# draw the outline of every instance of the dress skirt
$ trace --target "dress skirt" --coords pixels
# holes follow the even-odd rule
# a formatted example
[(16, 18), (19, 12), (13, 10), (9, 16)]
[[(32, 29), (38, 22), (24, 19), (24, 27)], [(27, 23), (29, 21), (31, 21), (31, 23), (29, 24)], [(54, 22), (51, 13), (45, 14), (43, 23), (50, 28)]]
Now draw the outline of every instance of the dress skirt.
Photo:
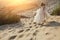
[(44, 10), (43, 11), (43, 7), (42, 7), (38, 9), (37, 8), (36, 14), (34, 18), (33, 22), (40, 23), (42, 23), (46, 18), (47, 17), (51, 16)]

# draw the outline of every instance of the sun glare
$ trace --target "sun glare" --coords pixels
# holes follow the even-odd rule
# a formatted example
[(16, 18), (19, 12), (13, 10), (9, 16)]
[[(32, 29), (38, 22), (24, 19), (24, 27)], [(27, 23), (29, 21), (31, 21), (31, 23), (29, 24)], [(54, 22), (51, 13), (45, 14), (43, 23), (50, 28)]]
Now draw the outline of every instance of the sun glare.
[(16, 5), (23, 4), (27, 4), (33, 2), (32, 0), (7, 0), (6, 3), (7, 1), (9, 5)]
[(13, 4), (23, 3), (27, 1), (28, 0), (9, 0), (10, 3)]
[(6, 6), (4, 7), (11, 7), (21, 9), (21, 10), (28, 9), (36, 7), (36, 2), (38, 1), (34, 0), (0, 0), (0, 2), (3, 3), (1, 4)]

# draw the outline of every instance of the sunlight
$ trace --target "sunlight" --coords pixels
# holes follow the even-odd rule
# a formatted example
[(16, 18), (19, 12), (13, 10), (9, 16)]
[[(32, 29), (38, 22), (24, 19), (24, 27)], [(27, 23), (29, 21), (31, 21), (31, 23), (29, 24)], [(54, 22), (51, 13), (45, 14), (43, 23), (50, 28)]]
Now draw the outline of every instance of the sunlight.
[(35, 0), (0, 0), (0, 3), (6, 7), (11, 7), (23, 10), (27, 9), (34, 8), (36, 7), (38, 2)]
[(8, 0), (8, 1), (11, 5), (22, 4), (28, 1), (26, 0)]
[(16, 5), (23, 4), (34, 3), (36, 1), (34, 0), (5, 0), (4, 2), (8, 4), (9, 5)]

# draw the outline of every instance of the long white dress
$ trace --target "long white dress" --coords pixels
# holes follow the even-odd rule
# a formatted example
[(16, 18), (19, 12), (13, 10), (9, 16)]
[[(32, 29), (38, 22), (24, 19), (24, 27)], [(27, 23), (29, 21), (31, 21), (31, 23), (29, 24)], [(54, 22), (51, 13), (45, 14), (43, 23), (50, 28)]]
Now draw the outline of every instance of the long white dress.
[(40, 23), (42, 23), (46, 18), (47, 17), (51, 16), (50, 15), (47, 11), (43, 9), (43, 7), (42, 7), (38, 9), (37, 8), (36, 14), (34, 18), (33, 22)]

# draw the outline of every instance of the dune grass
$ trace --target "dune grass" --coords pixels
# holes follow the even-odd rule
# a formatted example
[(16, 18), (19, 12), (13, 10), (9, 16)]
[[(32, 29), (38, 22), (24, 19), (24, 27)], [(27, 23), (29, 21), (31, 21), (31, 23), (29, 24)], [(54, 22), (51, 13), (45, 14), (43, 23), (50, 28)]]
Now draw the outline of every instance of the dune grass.
[(20, 16), (13, 12), (12, 11), (14, 10), (10, 9), (1, 9), (0, 12), (0, 25), (8, 24), (15, 23), (19, 22), (20, 20)]
[(60, 5), (57, 5), (59, 6), (55, 6), (57, 7), (53, 10), (52, 15), (60, 15)]

